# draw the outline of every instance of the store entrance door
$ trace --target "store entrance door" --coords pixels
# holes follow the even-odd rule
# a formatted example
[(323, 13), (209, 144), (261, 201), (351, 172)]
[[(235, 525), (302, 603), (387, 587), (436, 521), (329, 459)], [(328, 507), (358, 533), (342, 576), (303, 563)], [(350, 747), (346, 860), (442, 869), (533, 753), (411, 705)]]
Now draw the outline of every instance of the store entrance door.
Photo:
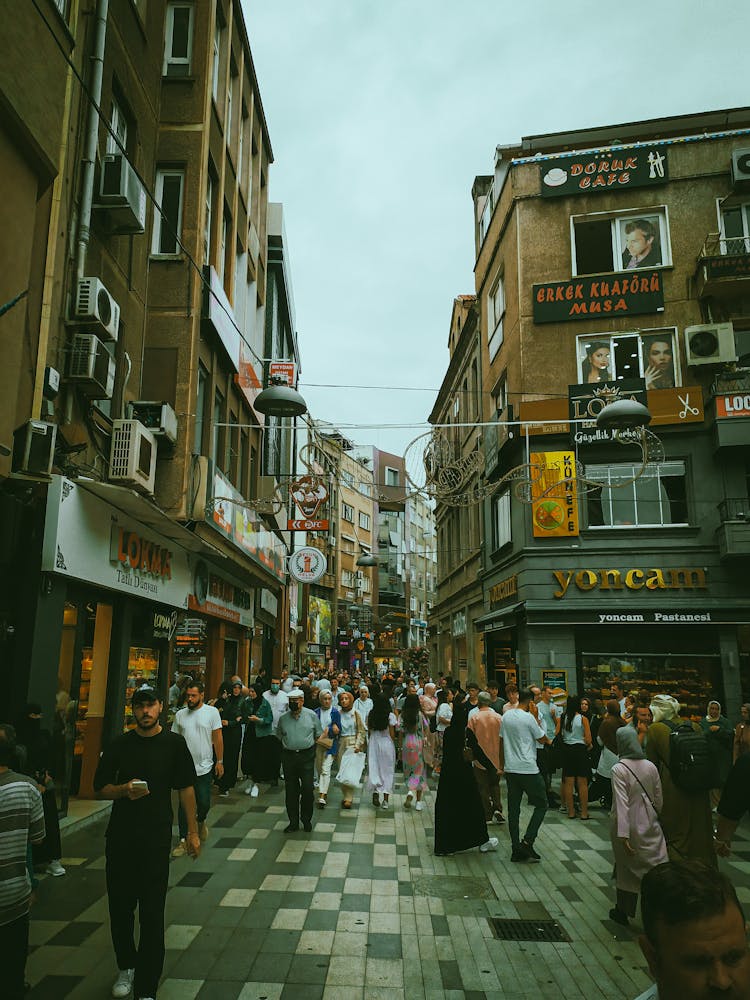
[(234, 639), (224, 638), (224, 678), (228, 679), (237, 674), (238, 652), (238, 641)]
[(58, 667), (58, 680), (53, 729), (54, 760), (56, 772), (53, 776), (58, 799), (58, 808), (63, 814), (67, 812), (69, 796), (91, 796), (93, 778), (101, 747), (109, 667), (109, 658), (113, 608), (110, 604), (82, 598), (65, 602), (62, 635)]

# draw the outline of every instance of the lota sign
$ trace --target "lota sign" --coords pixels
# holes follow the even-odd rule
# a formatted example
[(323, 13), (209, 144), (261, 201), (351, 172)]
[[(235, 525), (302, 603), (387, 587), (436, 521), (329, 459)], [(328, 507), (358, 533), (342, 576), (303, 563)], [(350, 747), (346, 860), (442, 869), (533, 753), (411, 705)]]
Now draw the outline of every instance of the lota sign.
[(643, 569), (633, 568), (627, 570), (611, 569), (554, 570), (552, 574), (559, 587), (552, 594), (557, 599), (564, 598), (572, 585), (580, 591), (586, 592), (596, 590), (615, 590), (648, 591), (708, 589), (707, 580), (707, 571), (702, 568), (681, 567), (668, 569), (656, 568)]

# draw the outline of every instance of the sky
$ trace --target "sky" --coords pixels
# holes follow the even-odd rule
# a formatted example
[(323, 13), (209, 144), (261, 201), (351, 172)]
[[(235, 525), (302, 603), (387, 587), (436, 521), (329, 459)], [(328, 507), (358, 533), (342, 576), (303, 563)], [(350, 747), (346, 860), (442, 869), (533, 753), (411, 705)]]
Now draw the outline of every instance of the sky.
[(453, 298), (474, 292), (474, 235), (471, 190), (475, 176), (494, 172), (494, 149), (528, 135), (746, 105), (750, 96), (744, 82), (750, 11), (748, 0), (571, 0), (284, 0), (243, 0), (251, 46), (274, 153), (269, 183), (270, 200), (283, 202), (302, 364), (300, 388), (312, 416), (342, 426), (355, 441), (400, 454), (422, 433), (449, 361), (447, 343)]

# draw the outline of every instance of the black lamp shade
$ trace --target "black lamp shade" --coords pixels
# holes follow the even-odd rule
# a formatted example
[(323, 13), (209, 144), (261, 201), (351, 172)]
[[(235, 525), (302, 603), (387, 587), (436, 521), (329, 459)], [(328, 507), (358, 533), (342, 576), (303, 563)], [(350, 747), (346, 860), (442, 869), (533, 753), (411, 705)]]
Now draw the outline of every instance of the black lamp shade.
[(286, 417), (294, 417), (299, 416), (307, 412), (307, 405), (303, 397), (293, 388), (285, 384), (272, 385), (263, 390), (255, 399), (254, 408), (259, 412), (269, 416)]

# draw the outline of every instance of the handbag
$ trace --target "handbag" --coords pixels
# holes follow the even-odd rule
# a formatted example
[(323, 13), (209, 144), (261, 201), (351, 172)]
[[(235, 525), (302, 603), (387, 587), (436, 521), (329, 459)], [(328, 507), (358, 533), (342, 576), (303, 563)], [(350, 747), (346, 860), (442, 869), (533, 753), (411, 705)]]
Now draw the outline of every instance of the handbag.
[(316, 745), (324, 747), (328, 749), (332, 748), (334, 743), (334, 739), (330, 737), (323, 733), (316, 741)]
[(462, 753), (463, 760), (468, 763), (472, 763), (475, 759), (474, 751), (468, 740), (468, 730), (464, 735), (464, 741)]

